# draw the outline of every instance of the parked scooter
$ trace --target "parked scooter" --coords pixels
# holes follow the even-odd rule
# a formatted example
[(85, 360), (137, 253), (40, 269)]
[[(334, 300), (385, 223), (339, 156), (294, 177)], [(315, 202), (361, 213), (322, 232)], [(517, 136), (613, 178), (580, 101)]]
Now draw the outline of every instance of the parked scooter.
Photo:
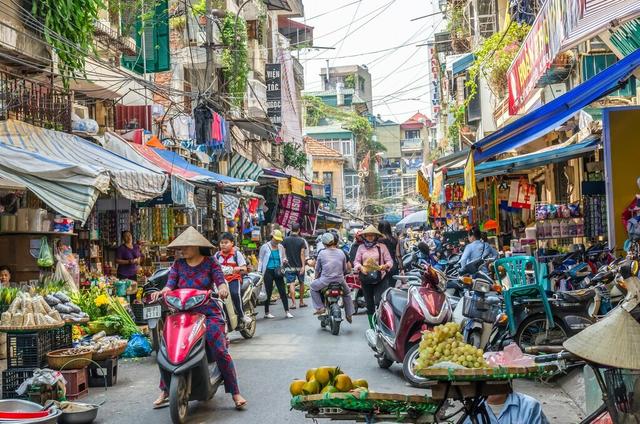
[(230, 295), (227, 297), (224, 302), (227, 319), (228, 332), (237, 331), (246, 339), (250, 339), (254, 336), (256, 329), (257, 314), (256, 309), (259, 302), (258, 298), (263, 284), (263, 276), (259, 273), (253, 272), (243, 276), (241, 291), (241, 299), (245, 316), (249, 317), (250, 321), (245, 322), (237, 314)]
[[(164, 294), (163, 301), (170, 309), (170, 313), (166, 318), (166, 324), (163, 329), (157, 358), (162, 378), (169, 388), (169, 406), (171, 418), (174, 424), (183, 424), (186, 419), (189, 401), (195, 400), (202, 401), (207, 401), (212, 398), (223, 381), (216, 364), (209, 365), (205, 349), (206, 320), (205, 315), (192, 311), (213, 298), (213, 292), (191, 289), (175, 289)], [(224, 310), (220, 301), (216, 299), (219, 303), (220, 310)]]
[(340, 330), (340, 325), (343, 320), (342, 313), (342, 304), (343, 288), (341, 283), (335, 282), (336, 283), (331, 283), (322, 291), (322, 295), (324, 302), (324, 306), (326, 313), (318, 316), (322, 328), (326, 328), (328, 327), (333, 335), (338, 335)]
[(354, 314), (357, 314), (360, 309), (366, 309), (366, 302), (364, 296), (364, 292), (362, 288), (362, 284), (357, 273), (351, 273), (346, 276), (345, 279), (348, 286), (351, 290), (354, 308)]
[(444, 276), (432, 267), (428, 267), (420, 276), (407, 275), (393, 277), (408, 284), (407, 288), (389, 288), (383, 293), (382, 300), (376, 311), (374, 329), (367, 330), (366, 335), (368, 344), (375, 353), (380, 368), (388, 368), (395, 362), (403, 364), (403, 374), (408, 382), (417, 387), (422, 387), (426, 383), (426, 379), (415, 374), (414, 366), (419, 354), (418, 346), (422, 336), (422, 332), (431, 330), (436, 326), (450, 321), (452, 314), (449, 302), (444, 292)]

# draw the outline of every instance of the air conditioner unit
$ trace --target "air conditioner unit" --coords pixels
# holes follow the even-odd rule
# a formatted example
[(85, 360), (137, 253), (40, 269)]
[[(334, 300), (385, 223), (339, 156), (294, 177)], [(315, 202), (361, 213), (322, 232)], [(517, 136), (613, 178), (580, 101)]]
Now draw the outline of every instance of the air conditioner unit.
[(87, 106), (82, 105), (74, 103), (73, 106), (73, 113), (79, 117), (81, 119), (88, 119), (90, 118), (88, 108)]

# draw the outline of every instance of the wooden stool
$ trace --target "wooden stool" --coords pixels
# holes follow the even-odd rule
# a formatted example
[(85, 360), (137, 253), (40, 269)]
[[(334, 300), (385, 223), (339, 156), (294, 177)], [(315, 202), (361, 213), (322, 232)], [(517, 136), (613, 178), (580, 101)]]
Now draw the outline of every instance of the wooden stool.
[(87, 367), (81, 369), (67, 370), (60, 371), (66, 381), (66, 398), (69, 400), (75, 400), (85, 396), (88, 394)]
[(89, 371), (88, 381), (89, 387), (105, 387), (105, 376), (106, 378), (106, 386), (111, 387), (117, 383), (118, 369), (118, 358), (114, 357), (101, 361), (97, 361), (99, 366), (93, 363), (89, 365), (88, 373)]

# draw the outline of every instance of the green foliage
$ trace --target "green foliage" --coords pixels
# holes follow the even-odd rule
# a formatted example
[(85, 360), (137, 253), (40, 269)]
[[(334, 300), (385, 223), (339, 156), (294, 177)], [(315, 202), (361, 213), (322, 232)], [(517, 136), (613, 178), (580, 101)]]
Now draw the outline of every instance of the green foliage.
[(450, 106), (449, 113), (453, 115), (453, 122), (449, 125), (448, 130), (448, 137), (450, 145), (457, 145), (460, 140), (460, 130), (465, 119), (465, 104), (460, 106)]
[(283, 158), (285, 167), (291, 167), (299, 171), (303, 171), (307, 164), (307, 155), (299, 145), (294, 143), (283, 143)]
[(226, 47), (222, 54), (223, 75), (227, 88), (227, 92), (231, 98), (231, 103), (237, 106), (242, 106), (246, 90), (249, 68), (247, 60), (248, 56), (248, 51), (246, 22), (242, 17), (238, 17), (232, 13), (228, 13), (223, 20), (221, 33), (223, 45)]
[(497, 95), (505, 95), (507, 88), (507, 82), (506, 73), (517, 53), (522, 42), (529, 32), (531, 27), (525, 23), (521, 24), (513, 21), (505, 31), (494, 34), (488, 38), (474, 51), (475, 59), (469, 70), (469, 79), (466, 83), (468, 91), (466, 102), (466, 106), (474, 98), (477, 92), (477, 86), (476, 81), (481, 72), (485, 74), (490, 85)]
[(205, 15), (206, 11), (206, 0), (200, 0), (200, 1), (192, 3), (192, 11), (195, 16), (200, 16)]
[(358, 77), (354, 74), (349, 74), (351, 75), (347, 75), (344, 79), (344, 87), (348, 89), (355, 89), (356, 85), (356, 82)]
[(55, 51), (58, 57), (58, 66), (65, 88), (69, 88), (69, 79), (85, 75), (85, 60), (89, 52), (94, 50), (93, 40), (94, 28), (94, 23), (98, 18), (99, 11), (105, 7), (101, 0), (38, 0), (33, 2), (32, 13), (44, 23), (44, 34), (45, 38)]
[(186, 16), (183, 15), (181, 16), (170, 17), (169, 22), (170, 29), (178, 31), (183, 31), (186, 27)]

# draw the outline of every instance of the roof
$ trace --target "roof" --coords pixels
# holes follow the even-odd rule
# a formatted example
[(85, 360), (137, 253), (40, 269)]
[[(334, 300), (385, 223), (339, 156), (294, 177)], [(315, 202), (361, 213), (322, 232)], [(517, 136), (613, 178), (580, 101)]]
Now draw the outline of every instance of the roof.
[(432, 126), (432, 121), (425, 115), (419, 112), (418, 112), (401, 124), (401, 128), (416, 127), (421, 128), (425, 126), (430, 127)]
[(640, 65), (640, 48), (590, 79), (555, 99), (482, 139), (474, 143), (474, 155), (477, 164), (508, 150), (515, 149), (551, 132), (582, 109), (597, 100), (620, 88)]
[(330, 158), (339, 160), (343, 160), (343, 156), (337, 151), (310, 137), (304, 137), (305, 147), (306, 152), (311, 155), (315, 157), (324, 158)]

